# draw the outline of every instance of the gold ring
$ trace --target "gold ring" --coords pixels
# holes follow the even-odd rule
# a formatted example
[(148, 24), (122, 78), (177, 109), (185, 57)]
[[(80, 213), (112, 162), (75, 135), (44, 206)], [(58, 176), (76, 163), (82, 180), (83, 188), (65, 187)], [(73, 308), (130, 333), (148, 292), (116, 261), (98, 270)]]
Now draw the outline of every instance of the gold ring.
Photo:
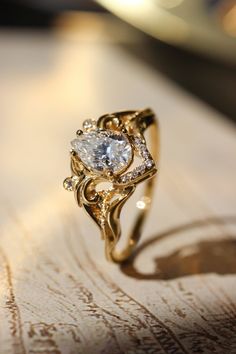
[[(116, 262), (122, 262), (130, 256), (140, 238), (143, 224), (148, 212), (153, 192), (154, 181), (157, 170), (156, 164), (159, 150), (159, 138), (157, 121), (154, 112), (150, 109), (135, 111), (122, 111), (104, 115), (97, 120), (88, 119), (83, 122), (83, 129), (76, 132), (77, 137), (71, 142), (72, 148), (71, 153), (71, 176), (65, 179), (63, 185), (66, 190), (73, 191), (79, 206), (84, 208), (100, 228), (102, 237), (105, 242), (105, 248), (107, 259)], [(117, 251), (117, 244), (121, 236), (120, 216), (123, 206), (135, 191), (137, 184), (145, 180), (144, 195), (136, 204), (138, 211), (132, 230), (128, 236), (127, 244), (123, 251)], [(148, 148), (143, 134), (150, 126), (150, 151)], [(98, 188), (105, 183), (109, 188)]]

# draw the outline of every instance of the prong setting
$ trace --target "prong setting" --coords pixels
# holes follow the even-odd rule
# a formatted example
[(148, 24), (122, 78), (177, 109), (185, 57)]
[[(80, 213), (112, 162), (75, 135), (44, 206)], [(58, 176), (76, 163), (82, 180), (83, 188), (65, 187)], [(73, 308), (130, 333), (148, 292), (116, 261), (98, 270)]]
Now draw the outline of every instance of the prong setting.
[(106, 172), (106, 177), (107, 175), (108, 180), (113, 181), (115, 180), (115, 177), (113, 172), (109, 170)]
[(83, 133), (83, 132), (80, 128), (78, 131), (77, 129), (76, 136), (78, 137), (82, 135)]
[(128, 134), (128, 131), (126, 127), (124, 125), (121, 130), (123, 132), (121, 133)]
[(71, 149), (70, 152), (71, 157), (76, 157), (77, 155), (76, 151), (73, 149)]

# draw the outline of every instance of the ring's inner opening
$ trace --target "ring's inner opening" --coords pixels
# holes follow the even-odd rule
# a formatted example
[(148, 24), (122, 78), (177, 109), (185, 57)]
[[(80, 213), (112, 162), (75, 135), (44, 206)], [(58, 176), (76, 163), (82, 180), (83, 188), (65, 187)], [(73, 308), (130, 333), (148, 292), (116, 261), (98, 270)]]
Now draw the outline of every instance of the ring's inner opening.
[(108, 181), (103, 181), (105, 182), (101, 182), (96, 185), (96, 190), (97, 192), (106, 190), (111, 189), (113, 185), (112, 183)]
[[(113, 254), (115, 260), (120, 261), (123, 259), (127, 258), (138, 241), (142, 232), (144, 220), (146, 219), (147, 213), (150, 207), (153, 196), (153, 189), (155, 182), (153, 178), (151, 178), (138, 185), (133, 195), (127, 201), (122, 211), (120, 216), (121, 220), (122, 236), (118, 242), (116, 246), (115, 251)], [(145, 134), (146, 137), (149, 142), (148, 147), (151, 154), (156, 163), (159, 152), (159, 146), (158, 127), (154, 123), (151, 127)], [(134, 162), (135, 163), (130, 166), (130, 170), (136, 166), (134, 164), (140, 164), (142, 159), (136, 156), (135, 155)]]

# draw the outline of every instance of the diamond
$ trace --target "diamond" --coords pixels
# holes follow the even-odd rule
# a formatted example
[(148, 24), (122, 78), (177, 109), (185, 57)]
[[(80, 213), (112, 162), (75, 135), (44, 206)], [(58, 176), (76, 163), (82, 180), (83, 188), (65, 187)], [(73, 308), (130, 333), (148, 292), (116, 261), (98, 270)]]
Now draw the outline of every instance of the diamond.
[(142, 153), (142, 157), (146, 158), (149, 157), (149, 152), (147, 150), (143, 150)]
[(76, 176), (71, 176), (73, 177), (67, 177), (63, 182), (63, 187), (68, 191), (73, 191), (73, 189), (74, 189), (76, 185), (79, 180), (80, 179)]
[(141, 173), (145, 172), (145, 165), (143, 164), (139, 166), (138, 165), (137, 169), (140, 174), (143, 174)]
[(149, 170), (153, 165), (153, 161), (151, 160), (147, 160), (148, 161), (145, 161), (146, 166)]
[(96, 121), (91, 119), (86, 119), (83, 123), (83, 129), (87, 131), (91, 130), (96, 128)]
[(140, 169), (136, 168), (132, 171), (132, 178), (136, 178), (139, 174), (139, 170)]
[(63, 182), (63, 187), (68, 191), (72, 191), (73, 189), (73, 183), (71, 177), (67, 177)]
[(83, 163), (87, 168), (96, 172), (100, 174), (106, 173), (108, 171), (115, 173), (119, 173), (128, 167), (132, 160), (133, 155), (132, 148), (127, 137), (123, 133), (119, 132), (115, 132), (108, 130), (97, 130), (99, 129), (93, 131), (84, 133), (77, 138), (72, 141), (71, 144), (73, 148), (77, 153), (79, 157)]
[(122, 182), (126, 182), (126, 175), (122, 176), (121, 175), (120, 181)]
[(141, 138), (137, 137), (134, 137), (134, 141), (138, 146), (142, 145), (142, 141)]

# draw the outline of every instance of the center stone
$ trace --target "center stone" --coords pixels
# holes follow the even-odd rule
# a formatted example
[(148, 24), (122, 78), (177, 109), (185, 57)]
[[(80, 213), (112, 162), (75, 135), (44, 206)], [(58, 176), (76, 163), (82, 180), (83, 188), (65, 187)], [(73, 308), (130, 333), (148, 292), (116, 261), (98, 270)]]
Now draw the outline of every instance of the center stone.
[(98, 130), (90, 132), (85, 132), (71, 142), (72, 147), (77, 153), (81, 160), (88, 169), (96, 170), (94, 171), (101, 173), (107, 171), (111, 171), (116, 174), (124, 170), (130, 163), (132, 159), (132, 148), (127, 138), (123, 133), (119, 132), (115, 132), (107, 130)]

